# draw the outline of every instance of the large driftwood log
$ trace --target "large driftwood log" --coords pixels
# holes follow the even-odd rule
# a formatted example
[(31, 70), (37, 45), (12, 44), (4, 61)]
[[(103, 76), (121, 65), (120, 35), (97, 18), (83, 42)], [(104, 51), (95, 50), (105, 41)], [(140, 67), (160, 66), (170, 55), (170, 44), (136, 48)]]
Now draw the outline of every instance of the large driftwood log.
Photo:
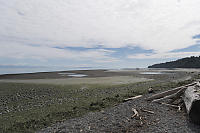
[(200, 87), (198, 86), (192, 86), (188, 87), (185, 91), (184, 96), (184, 101), (186, 108), (188, 114), (190, 119), (192, 122), (200, 124)]
[(166, 96), (162, 98), (153, 100), (152, 102), (159, 102), (163, 101), (167, 99), (171, 99), (169, 103), (171, 103), (180, 97), (184, 92), (187, 88), (188, 87), (184, 87), (180, 89), (180, 90), (173, 94)]
[(195, 85), (196, 84), (198, 83), (195, 82), (184, 86), (183, 86), (168, 90), (154, 95), (146, 99), (147, 100), (152, 100), (161, 98), (175, 93), (182, 89), (183, 88)]

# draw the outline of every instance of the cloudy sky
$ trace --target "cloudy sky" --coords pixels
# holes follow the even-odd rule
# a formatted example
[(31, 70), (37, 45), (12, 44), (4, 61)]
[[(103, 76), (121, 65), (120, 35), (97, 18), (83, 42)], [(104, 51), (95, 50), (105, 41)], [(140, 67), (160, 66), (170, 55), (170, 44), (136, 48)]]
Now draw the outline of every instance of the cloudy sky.
[(155, 63), (173, 60), (184, 57), (191, 56), (200, 56), (200, 0), (0, 0), (0, 67), (39, 67), (55, 67), (59, 68), (66, 67), (89, 67), (116, 68), (139, 67), (145, 67)]

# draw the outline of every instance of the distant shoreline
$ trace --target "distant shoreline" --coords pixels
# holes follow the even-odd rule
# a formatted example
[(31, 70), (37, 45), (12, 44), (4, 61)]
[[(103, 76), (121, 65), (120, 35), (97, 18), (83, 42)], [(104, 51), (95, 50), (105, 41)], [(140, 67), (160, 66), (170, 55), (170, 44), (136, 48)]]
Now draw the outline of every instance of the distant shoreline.
[(72, 74), (67, 75), (59, 74), (62, 73), (71, 73), (77, 75), (75, 74), (82, 75), (88, 75), (84, 77), (102, 77), (117, 76), (121, 76), (119, 75), (125, 76), (129, 74), (121, 74), (114, 72), (110, 71), (109, 73), (109, 69), (91, 69), (89, 70), (74, 70), (58, 71), (41, 72), (24, 73), (8, 74), (4, 74), (0, 75), (0, 79), (56, 79), (67, 78), (71, 78), (74, 76), (69, 76)]
[(76, 69), (78, 70), (73, 69), (75, 70), (64, 70), (50, 71), (43, 71), (29, 72), (22, 72), (10, 73), (0, 74), (0, 76), (3, 75), (15, 75), (28, 74), (32, 74), (45, 73), (56, 73), (65, 72), (78, 71), (84, 71), (97, 70), (108, 70), (106, 69), (86, 69), (88, 70), (84, 69), (83, 70), (79, 69)]
[(43, 70), (43, 69), (41, 70), (37, 69), (21, 68), (0, 68), (0, 75), (9, 75), (16, 74), (14, 75), (18, 74), (16, 75), (21, 74), (29, 74), (40, 73), (44, 73), (57, 72), (61, 72), (72, 71), (87, 70), (101, 70), (104, 68), (100, 69), (102, 68), (91, 68), (87, 67), (89, 68), (74, 68), (58, 69), (49, 69)]
[(75, 72), (79, 71), (77, 72), (84, 71), (99, 71), (97, 70), (103, 71), (101, 70), (106, 71), (130, 71), (135, 70), (133, 71), (138, 70), (157, 70), (155, 71), (160, 70), (180, 70), (184, 71), (185, 69), (193, 71), (191, 70), (200, 70), (200, 68), (120, 68), (116, 69), (106, 68), (87, 68), (89, 69), (84, 68), (86, 69), (82, 68), (84, 69), (78, 68), (76, 69), (75, 67), (74, 69), (58, 70), (48, 70), (34, 71), (30, 71), (14, 72), (1, 72), (0, 70), (0, 76), (7, 75), (17, 75), (32, 74), (38, 74), (42, 73), (40, 74), (49, 73), (55, 73), (70, 72)]
[(1, 69), (3, 68), (0, 68), (0, 76), (3, 75), (16, 75), (25, 74), (29, 74), (44, 73), (51, 73), (60, 72), (64, 72), (79, 71), (85, 71), (100, 70), (131, 70), (144, 69), (148, 69), (146, 68), (97, 68), (93, 67), (95, 68), (89, 67), (81, 67), (79, 68), (67, 68), (64, 70), (65, 69), (52, 70), (46, 69), (48, 70), (33, 70), (29, 69), (27, 70), (25, 69), (24, 71), (24, 68), (21, 68), (22, 70), (14, 72), (6, 72), (2, 70)]

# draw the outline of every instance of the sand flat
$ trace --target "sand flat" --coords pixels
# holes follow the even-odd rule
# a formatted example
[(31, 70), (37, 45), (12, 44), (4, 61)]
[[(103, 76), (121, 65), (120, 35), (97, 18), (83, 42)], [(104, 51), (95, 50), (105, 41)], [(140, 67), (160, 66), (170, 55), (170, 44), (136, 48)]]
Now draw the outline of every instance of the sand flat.
[(51, 84), (62, 85), (79, 84), (108, 84), (112, 85), (125, 84), (141, 82), (148, 81), (152, 80), (153, 79), (143, 78), (136, 77), (130, 76), (116, 76), (112, 77), (105, 77), (87, 78), (72, 78), (54, 79), (31, 79), (25, 80), (15, 79), (7, 80), (9, 79), (4, 79), (0, 80), (0, 82), (6, 82), (23, 83), (29, 83), (46, 84)]

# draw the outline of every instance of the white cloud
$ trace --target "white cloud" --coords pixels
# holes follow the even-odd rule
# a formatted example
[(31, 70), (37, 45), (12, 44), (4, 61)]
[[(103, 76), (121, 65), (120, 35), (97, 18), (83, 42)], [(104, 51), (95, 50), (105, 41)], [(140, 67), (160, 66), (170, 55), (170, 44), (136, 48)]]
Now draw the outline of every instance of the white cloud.
[[(173, 0), (94, 0), (25, 0), (7, 0), (5, 1), (1, 0), (0, 5), (0, 45), (6, 45), (12, 42), (16, 42), (26, 44), (40, 44), (45, 49), (48, 47), (50, 51), (55, 50), (55, 52), (54, 56), (63, 56), (63, 51), (62, 50), (52, 49), (49, 47), (56, 46), (70, 46), (93, 47), (97, 45), (102, 45), (105, 47), (112, 47), (116, 48), (130, 45), (134, 46), (136, 45), (146, 49), (152, 49), (158, 52), (164, 52), (176, 49), (187, 47), (194, 44), (196, 40), (191, 39), (193, 35), (199, 34), (200, 28), (200, 7), (199, 9), (200, 1), (198, 0), (183, 0), (179, 1)], [(4, 49), (2, 47), (0, 51), (1, 53)]]
[(0, 49), (4, 49), (0, 52), (0, 58), (6, 58), (25, 59), (37, 59), (43, 61), (41, 60), (56, 59), (61, 59), (80, 60), (86, 60), (96, 62), (102, 62), (100, 61), (108, 62), (112, 60), (113, 61), (117, 61), (117, 59), (108, 56), (115, 51), (110, 50), (106, 50), (102, 49), (91, 50), (77, 51), (69, 49), (62, 49), (44, 46), (33, 46), (21, 44), (15, 44), (17, 43), (13, 44), (2, 45)]
[(200, 52), (165, 52), (167, 53), (162, 53), (146, 54), (137, 54), (129, 55), (128, 58), (133, 59), (164, 59), (177, 58), (181, 58), (193, 56), (200, 56)]

